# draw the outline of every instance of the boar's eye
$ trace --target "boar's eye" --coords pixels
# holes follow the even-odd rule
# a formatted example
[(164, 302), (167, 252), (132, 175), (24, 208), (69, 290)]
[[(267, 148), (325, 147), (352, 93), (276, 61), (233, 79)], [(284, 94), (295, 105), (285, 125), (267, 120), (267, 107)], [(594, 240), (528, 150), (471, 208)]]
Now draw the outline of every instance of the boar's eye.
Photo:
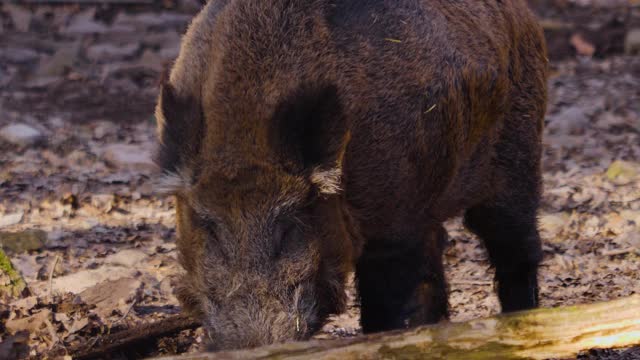
[(301, 224), (293, 220), (278, 220), (273, 233), (273, 256), (278, 257), (285, 251), (294, 248), (302, 242), (302, 234)]

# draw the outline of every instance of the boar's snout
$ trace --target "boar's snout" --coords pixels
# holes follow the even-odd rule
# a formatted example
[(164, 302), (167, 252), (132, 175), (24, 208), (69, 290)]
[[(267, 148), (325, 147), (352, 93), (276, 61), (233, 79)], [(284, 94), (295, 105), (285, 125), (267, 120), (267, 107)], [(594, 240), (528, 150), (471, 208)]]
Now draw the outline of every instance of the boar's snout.
[(208, 348), (215, 351), (257, 347), (277, 343), (306, 339), (316, 330), (317, 322), (314, 312), (315, 305), (306, 302), (313, 301), (311, 296), (300, 297), (304, 291), (303, 287), (298, 287), (294, 292), (293, 297), (285, 302), (275, 297), (255, 296), (242, 295), (224, 303), (221, 307), (209, 300), (204, 308), (204, 325), (209, 338)]

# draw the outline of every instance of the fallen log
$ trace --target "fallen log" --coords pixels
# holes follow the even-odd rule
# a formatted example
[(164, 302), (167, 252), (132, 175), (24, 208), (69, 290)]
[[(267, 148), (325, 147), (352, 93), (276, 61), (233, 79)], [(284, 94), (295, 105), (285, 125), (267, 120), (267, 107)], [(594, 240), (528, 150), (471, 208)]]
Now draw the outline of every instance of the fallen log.
[(537, 310), (498, 316), (461, 323), (444, 323), (410, 330), (376, 334), (349, 339), (330, 341), (315, 340), (307, 342), (291, 343), (231, 352), (191, 354), (161, 358), (166, 360), (251, 359), (464, 359), (542, 359), (575, 357), (580, 351), (598, 348), (618, 348), (640, 345), (640, 295), (602, 303)]

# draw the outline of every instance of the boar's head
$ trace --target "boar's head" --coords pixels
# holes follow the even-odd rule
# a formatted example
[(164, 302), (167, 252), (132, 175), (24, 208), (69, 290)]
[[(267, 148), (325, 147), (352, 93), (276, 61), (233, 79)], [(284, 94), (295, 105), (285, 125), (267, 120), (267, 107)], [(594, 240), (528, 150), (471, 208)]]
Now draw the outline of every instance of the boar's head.
[(345, 305), (344, 284), (354, 250), (347, 232), (350, 221), (340, 193), (342, 164), (349, 136), (342, 114), (337, 88), (322, 82), (296, 86), (268, 105), (259, 104), (243, 98), (236, 104), (229, 100), (229, 90), (206, 97), (186, 95), (169, 81), (163, 85), (156, 112), (159, 125), (159, 149), (156, 159), (163, 171), (162, 186), (176, 198), (179, 261), (186, 270), (175, 291), (187, 311), (202, 320), (211, 340), (213, 349), (232, 349), (307, 338), (320, 327), (328, 314), (342, 311)]

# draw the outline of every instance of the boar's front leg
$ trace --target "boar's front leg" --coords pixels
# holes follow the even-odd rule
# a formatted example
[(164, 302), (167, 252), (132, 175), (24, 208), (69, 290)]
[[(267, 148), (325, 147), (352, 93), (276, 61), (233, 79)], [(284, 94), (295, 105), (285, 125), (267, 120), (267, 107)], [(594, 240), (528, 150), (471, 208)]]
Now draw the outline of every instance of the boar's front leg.
[(364, 253), (359, 260), (356, 269), (356, 275), (361, 307), (361, 324), (364, 332), (368, 333), (408, 327), (437, 322), (447, 316), (447, 295), (442, 260), (442, 254), (447, 236), (441, 224), (427, 229), (427, 239), (424, 232), (414, 238), (378, 239), (370, 239), (364, 249)]

